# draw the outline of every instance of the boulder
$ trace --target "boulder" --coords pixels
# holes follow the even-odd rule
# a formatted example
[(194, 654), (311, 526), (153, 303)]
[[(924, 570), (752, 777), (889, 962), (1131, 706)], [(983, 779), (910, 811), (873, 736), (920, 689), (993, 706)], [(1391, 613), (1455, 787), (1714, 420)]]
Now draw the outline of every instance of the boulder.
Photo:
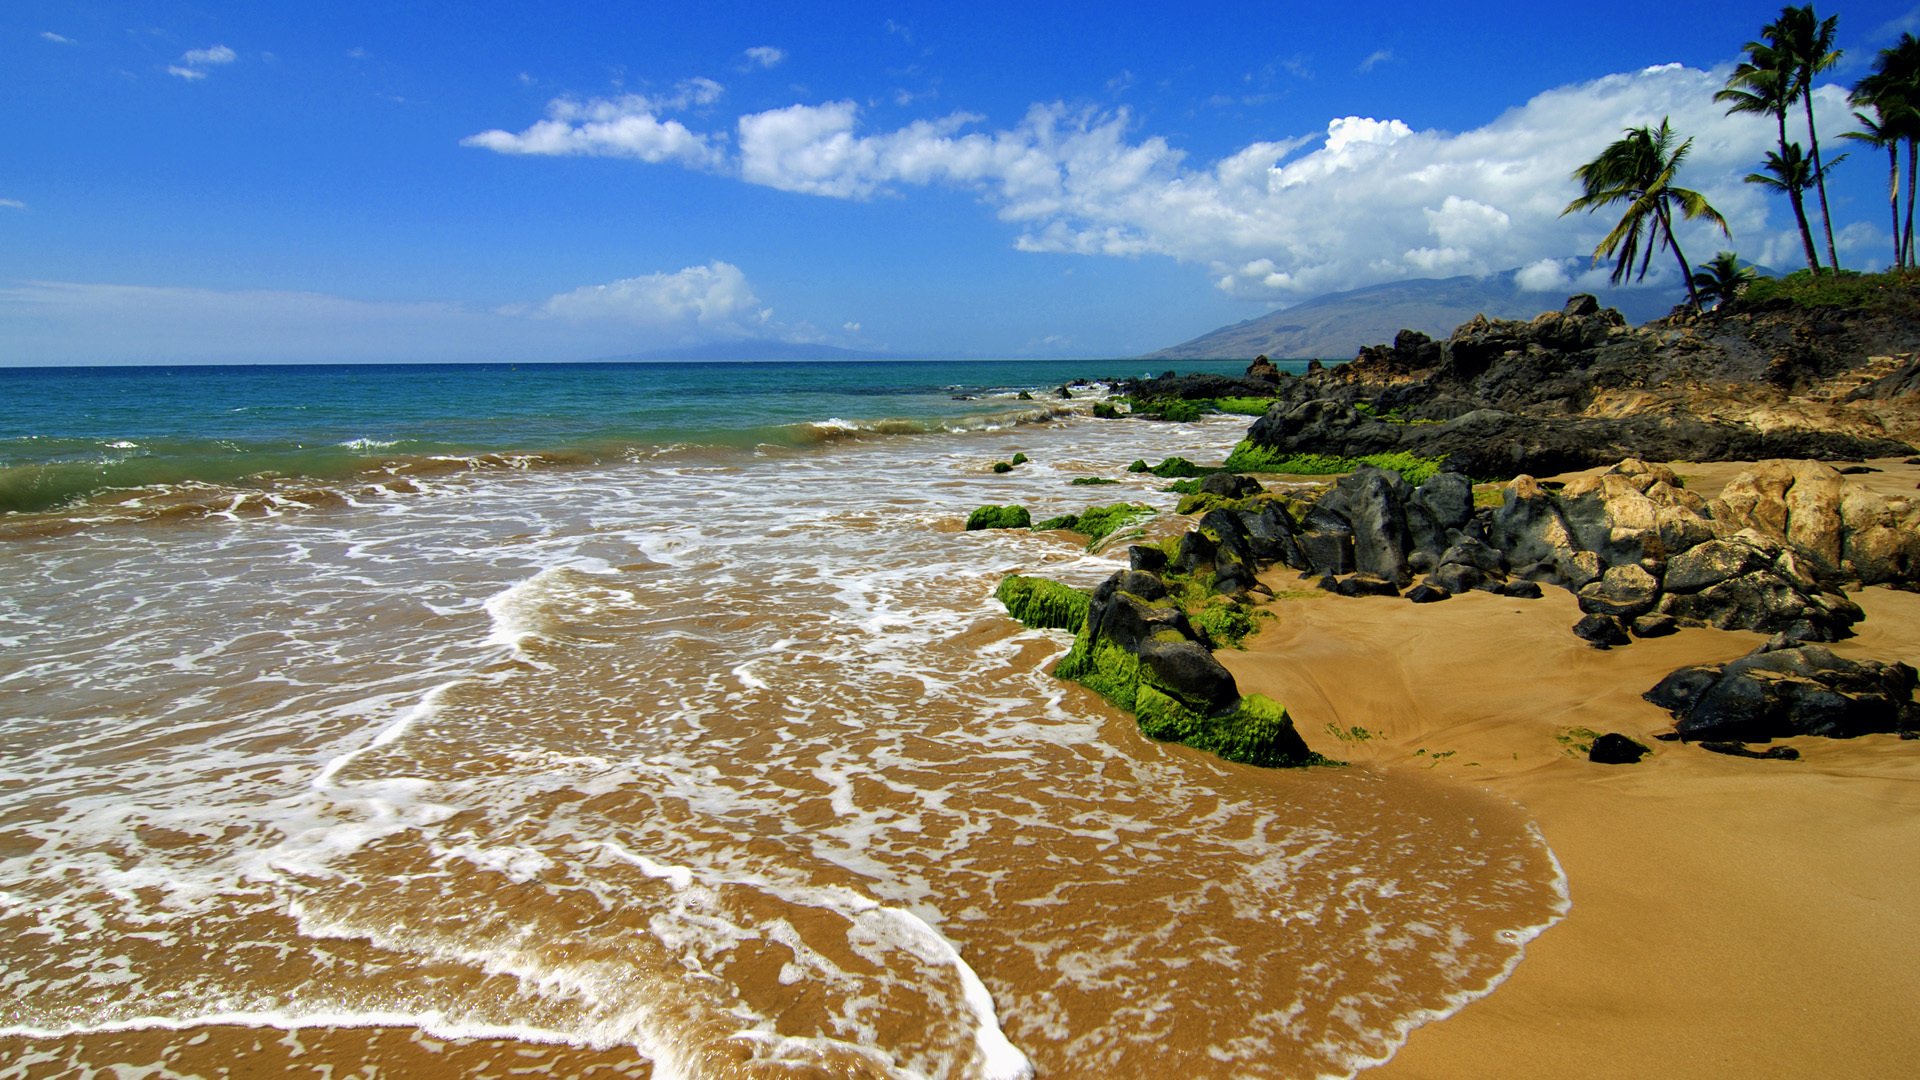
[(1820, 645), (1771, 644), (1726, 664), (1688, 667), (1673, 672), (1643, 696), (1671, 712), (1676, 718), (1675, 730), (1684, 738), (1762, 742), (1801, 734), (1843, 738), (1920, 728), (1920, 707), (1913, 702), (1916, 671), (1906, 664), (1844, 659)]
[(1462, 593), (1475, 588), (1487, 581), (1486, 574), (1474, 566), (1449, 562), (1441, 565), (1427, 575), (1426, 580), (1428, 584), (1444, 589), (1451, 593)]
[(1587, 614), (1572, 627), (1573, 633), (1598, 650), (1629, 644), (1630, 640), (1624, 623), (1616, 616), (1604, 614)]
[(1442, 587), (1429, 583), (1421, 583), (1410, 589), (1405, 595), (1412, 602), (1418, 604), (1431, 603), (1450, 599), (1452, 595), (1450, 591)]
[(1228, 499), (1242, 499), (1262, 493), (1264, 489), (1258, 481), (1250, 477), (1232, 473), (1223, 472), (1207, 475), (1199, 481), (1197, 492), (1218, 496)]
[(1756, 751), (1739, 742), (1707, 741), (1698, 744), (1702, 749), (1725, 755), (1764, 760), (1799, 760), (1801, 755), (1796, 748), (1785, 746), (1771, 747), (1764, 751)]
[(1405, 506), (1409, 490), (1400, 473), (1365, 465), (1339, 480), (1316, 504), (1315, 511), (1342, 519), (1351, 531), (1354, 565), (1357, 572), (1368, 573), (1403, 586), (1412, 578), (1406, 561), (1410, 547)]
[(1580, 609), (1589, 614), (1613, 615), (1623, 619), (1631, 619), (1652, 609), (1659, 597), (1660, 583), (1638, 564), (1628, 563), (1608, 568), (1599, 580), (1590, 583), (1578, 591)]
[(1591, 745), (1588, 755), (1589, 761), (1604, 764), (1636, 764), (1650, 752), (1650, 748), (1622, 734), (1610, 732), (1600, 735)]

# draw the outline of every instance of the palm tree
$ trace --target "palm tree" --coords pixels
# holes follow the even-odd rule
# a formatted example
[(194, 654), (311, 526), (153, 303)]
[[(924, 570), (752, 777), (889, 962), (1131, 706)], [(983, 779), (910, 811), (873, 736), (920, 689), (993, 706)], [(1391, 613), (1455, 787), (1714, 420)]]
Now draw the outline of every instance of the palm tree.
[(1817, 19), (1812, 4), (1799, 7), (1785, 7), (1775, 21), (1761, 30), (1772, 48), (1784, 58), (1790, 75), (1789, 100), (1799, 100), (1804, 106), (1809, 138), (1809, 149), (1814, 181), (1819, 199), (1829, 265), (1838, 268), (1821, 157), (1812, 104), (1813, 78), (1838, 63), (1842, 52), (1833, 48), (1837, 24), (1837, 16)]
[(1644, 278), (1656, 247), (1672, 249), (1694, 310), (1700, 303), (1690, 268), (1673, 232), (1673, 213), (1676, 208), (1687, 219), (1703, 218), (1730, 237), (1726, 222), (1701, 193), (1676, 186), (1673, 181), (1692, 144), (1691, 138), (1678, 143), (1666, 117), (1656, 130), (1645, 126), (1628, 129), (1589, 163), (1576, 169), (1572, 177), (1582, 184), (1583, 193), (1564, 208), (1561, 216), (1580, 210), (1590, 212), (1624, 200), (1628, 205), (1619, 222), (1595, 248), (1594, 261), (1610, 255), (1617, 258), (1611, 280), (1617, 284), (1632, 272), (1636, 258), (1639, 263), (1636, 280)]
[(1811, 161), (1805, 156), (1799, 142), (1786, 143), (1782, 154), (1769, 151), (1766, 155), (1765, 172), (1749, 174), (1744, 178), (1747, 183), (1759, 184), (1788, 195), (1800, 232), (1809, 267), (1817, 274), (1820, 267), (1815, 251), (1813, 238), (1805, 212), (1803, 194), (1815, 181)]
[[(1904, 226), (1896, 216), (1895, 235), (1901, 267), (1912, 267), (1920, 257), (1914, 245), (1914, 212), (1916, 185), (1916, 162), (1920, 160), (1920, 88), (1920, 40), (1910, 33), (1903, 33), (1896, 44), (1879, 52), (1872, 72), (1854, 87), (1851, 98), (1872, 108), (1878, 116), (1878, 136), (1905, 146), (1907, 159), (1907, 203)], [(1897, 148), (1889, 146), (1890, 154), (1897, 153)]]
[[(1889, 203), (1895, 259), (1893, 264), (1896, 269), (1904, 269), (1907, 264), (1907, 253), (1900, 223), (1900, 204), (1899, 154), (1901, 139), (1897, 119), (1883, 110), (1882, 103), (1859, 97), (1857, 87), (1853, 101), (1871, 109), (1873, 114), (1857, 110), (1853, 114), (1861, 130), (1846, 132), (1840, 137), (1863, 143), (1873, 148), (1887, 150), (1889, 162)], [(1749, 182), (1770, 183), (1750, 174)]]
[[(1789, 157), (1786, 119), (1793, 101), (1790, 90), (1794, 82), (1789, 59), (1770, 45), (1750, 41), (1746, 46), (1748, 58), (1733, 70), (1724, 89), (1714, 94), (1714, 101), (1728, 104), (1727, 114), (1763, 114), (1775, 118), (1780, 159)], [(1812, 234), (1804, 209), (1804, 187), (1795, 185), (1781, 188), (1788, 194), (1802, 238), (1809, 268), (1817, 274), (1820, 269)]]
[(1717, 307), (1736, 298), (1756, 276), (1753, 267), (1740, 267), (1737, 255), (1730, 251), (1721, 251), (1692, 275), (1692, 283), (1701, 300), (1712, 300)]

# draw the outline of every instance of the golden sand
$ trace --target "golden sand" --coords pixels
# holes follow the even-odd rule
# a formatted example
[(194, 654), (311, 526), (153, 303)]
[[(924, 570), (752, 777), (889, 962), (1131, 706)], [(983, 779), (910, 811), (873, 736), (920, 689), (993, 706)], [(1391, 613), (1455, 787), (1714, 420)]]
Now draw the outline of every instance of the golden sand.
[[(1761, 643), (1761, 635), (1698, 629), (1598, 652), (1568, 632), (1579, 613), (1572, 596), (1558, 589), (1533, 602), (1473, 593), (1435, 604), (1303, 594), (1293, 573), (1279, 567), (1265, 578), (1282, 596), (1271, 608), (1278, 616), (1243, 651), (1218, 654), (1246, 691), (1283, 700), (1315, 749), (1387, 770), (1425, 770), (1515, 801), (1534, 817), (1568, 874), (1573, 910), (1535, 941), (1506, 985), (1445, 1021), (1419, 1028), (1394, 1060), (1369, 1075), (1387, 1078), (1911, 1076), (1920, 1039), (1911, 1024), (1920, 984), (1920, 744), (1882, 735), (1853, 740), (1793, 739), (1800, 762), (1736, 759), (1650, 737), (1671, 727), (1671, 716), (1639, 696), (1677, 666), (1731, 659)], [(1868, 617), (1836, 651), (1851, 657), (1920, 662), (1920, 595), (1875, 588), (1854, 595)], [(1622, 732), (1656, 749), (1634, 767), (1592, 764), (1566, 744), (1583, 739), (1571, 729)]]

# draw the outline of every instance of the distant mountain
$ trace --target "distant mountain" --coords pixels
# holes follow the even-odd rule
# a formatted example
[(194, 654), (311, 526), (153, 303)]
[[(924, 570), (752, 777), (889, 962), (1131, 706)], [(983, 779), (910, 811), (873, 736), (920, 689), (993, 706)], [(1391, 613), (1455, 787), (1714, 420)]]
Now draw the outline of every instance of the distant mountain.
[[(1320, 296), (1285, 309), (1210, 332), (1181, 344), (1149, 354), (1150, 359), (1242, 359), (1264, 354), (1277, 359), (1351, 359), (1361, 346), (1390, 342), (1401, 329), (1416, 329), (1439, 339), (1478, 313), (1492, 318), (1525, 319), (1562, 306), (1568, 293), (1585, 290), (1576, 287), (1560, 292), (1527, 291), (1516, 284), (1517, 269), (1481, 277), (1467, 276), (1394, 282)], [(1678, 298), (1668, 289), (1593, 289), (1603, 305), (1617, 308), (1636, 325), (1667, 314)]]
[(899, 358), (895, 354), (848, 349), (821, 344), (786, 342), (768, 339), (751, 339), (738, 341), (671, 347), (634, 354), (597, 358), (604, 362), (715, 361), (886, 360)]

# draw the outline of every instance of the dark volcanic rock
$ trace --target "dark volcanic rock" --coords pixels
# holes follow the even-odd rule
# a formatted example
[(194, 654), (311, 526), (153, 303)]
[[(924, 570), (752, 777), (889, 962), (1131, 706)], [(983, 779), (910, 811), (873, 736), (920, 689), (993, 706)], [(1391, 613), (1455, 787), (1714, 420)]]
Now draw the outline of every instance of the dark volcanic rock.
[(1577, 622), (1572, 629), (1574, 634), (1586, 641), (1595, 648), (1602, 649), (1629, 644), (1630, 640), (1624, 624), (1617, 616), (1602, 614), (1589, 614)]
[(1453, 594), (1445, 588), (1428, 583), (1417, 584), (1405, 594), (1410, 601), (1417, 604), (1431, 603), (1450, 599)]
[(1261, 493), (1264, 489), (1258, 481), (1248, 476), (1224, 472), (1210, 474), (1201, 479), (1197, 490), (1202, 493), (1219, 496), (1230, 499), (1242, 499)]
[(1410, 548), (1405, 507), (1409, 489), (1399, 473), (1366, 465), (1343, 478), (1315, 506), (1316, 513), (1330, 514), (1347, 523), (1352, 537), (1355, 570), (1377, 576), (1403, 586), (1412, 578), (1406, 560)]
[(1799, 760), (1801, 754), (1794, 748), (1785, 746), (1771, 747), (1764, 751), (1756, 751), (1739, 742), (1723, 741), (1705, 741), (1698, 744), (1703, 749), (1724, 755), (1765, 760)]
[(1632, 620), (1630, 628), (1632, 635), (1637, 638), (1656, 638), (1670, 635), (1678, 631), (1678, 623), (1674, 618), (1656, 613), (1642, 615)]
[(1365, 573), (1355, 573), (1345, 577), (1335, 579), (1330, 589), (1341, 595), (1350, 597), (1367, 596), (1378, 596), (1395, 597), (1399, 595), (1399, 590), (1395, 583), (1376, 575)]
[(1622, 734), (1609, 732), (1600, 736), (1593, 743), (1587, 756), (1590, 761), (1603, 764), (1635, 764), (1650, 752), (1650, 748)]
[(1580, 609), (1585, 613), (1610, 615), (1629, 620), (1650, 610), (1659, 597), (1659, 582), (1640, 565), (1630, 563), (1611, 567), (1597, 580), (1580, 589), (1578, 594)]
[(1767, 647), (1728, 663), (1678, 669), (1645, 694), (1646, 699), (1672, 712), (1682, 738), (1762, 742), (1795, 735), (1842, 737), (1910, 730), (1920, 726), (1920, 708), (1912, 700), (1916, 671), (1905, 664), (1842, 659), (1818, 644), (1778, 648)]

